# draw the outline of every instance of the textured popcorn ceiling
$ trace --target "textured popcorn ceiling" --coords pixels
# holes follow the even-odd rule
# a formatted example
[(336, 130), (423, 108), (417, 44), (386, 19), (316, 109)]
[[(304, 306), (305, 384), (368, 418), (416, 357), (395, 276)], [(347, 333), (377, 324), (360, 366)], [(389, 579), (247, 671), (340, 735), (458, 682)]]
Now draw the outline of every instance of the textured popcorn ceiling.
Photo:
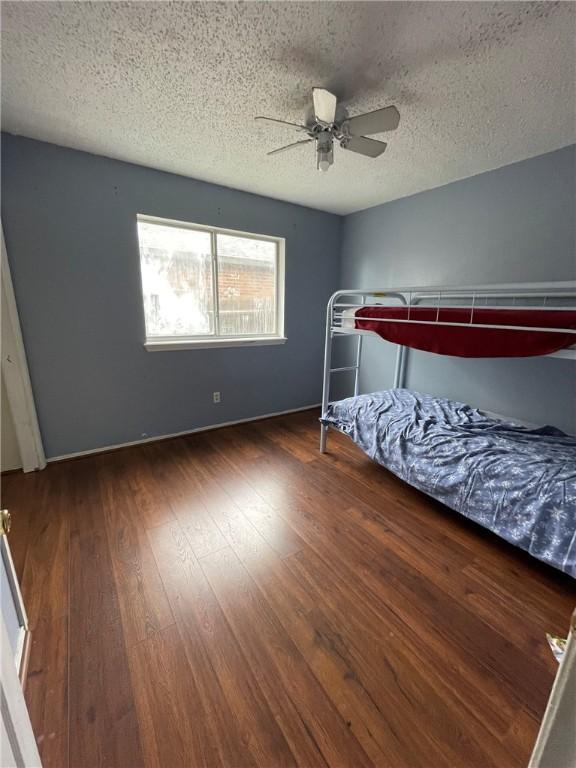
[[(344, 214), (559, 148), (576, 140), (574, 73), (576, 4), (564, 2), (501, 3), (469, 2), (262, 2), (244, 3), (188, 2), (3, 2), (2, 7), (2, 127), (6, 131)], [(299, 122), (304, 118), (314, 85), (332, 88), (352, 115), (396, 103), (402, 120), (382, 158), (372, 160), (337, 149), (334, 166), (324, 175), (316, 171), (312, 144), (268, 159), (264, 152), (301, 138), (286, 127), (253, 123), (254, 115), (265, 114)]]

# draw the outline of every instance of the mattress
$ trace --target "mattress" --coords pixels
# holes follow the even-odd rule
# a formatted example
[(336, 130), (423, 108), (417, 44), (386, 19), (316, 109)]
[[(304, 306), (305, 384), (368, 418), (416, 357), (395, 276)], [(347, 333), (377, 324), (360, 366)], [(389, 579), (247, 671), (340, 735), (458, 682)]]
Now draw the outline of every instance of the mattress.
[[(575, 343), (576, 311), (567, 309), (534, 309), (431, 307), (393, 307), (376, 305), (361, 307), (355, 311), (355, 329), (371, 331), (393, 343), (439, 354), (463, 357), (523, 357), (550, 354), (571, 346)], [(554, 331), (534, 330), (537, 328), (558, 329)], [(519, 330), (506, 329), (510, 326), (523, 328)]]
[(530, 428), (511, 421), (497, 419), (465, 404), (404, 389), (393, 389), (354, 397), (332, 403), (320, 421), (345, 433), (373, 459), (405, 481), (538, 558), (576, 578), (576, 439), (551, 426)]

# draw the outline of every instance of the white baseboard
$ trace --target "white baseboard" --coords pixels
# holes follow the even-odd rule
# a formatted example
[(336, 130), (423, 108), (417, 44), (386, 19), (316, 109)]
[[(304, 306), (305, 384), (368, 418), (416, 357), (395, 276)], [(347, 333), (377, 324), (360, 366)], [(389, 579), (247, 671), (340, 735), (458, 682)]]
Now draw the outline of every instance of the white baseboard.
[(321, 403), (318, 403), (297, 408), (265, 414), (263, 415), (215, 424), (169, 434), (159, 435), (128, 442), (101, 447), (52, 457), (47, 459), (48, 463), (57, 462), (115, 450), (147, 443), (160, 441), (196, 433), (218, 429), (251, 422), (304, 411), (321, 407)]

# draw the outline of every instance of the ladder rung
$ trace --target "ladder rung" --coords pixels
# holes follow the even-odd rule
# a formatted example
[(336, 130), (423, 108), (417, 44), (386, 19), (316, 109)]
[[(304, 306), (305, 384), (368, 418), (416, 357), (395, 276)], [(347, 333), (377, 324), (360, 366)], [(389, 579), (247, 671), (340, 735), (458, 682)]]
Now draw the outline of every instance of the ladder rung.
[(357, 370), (358, 366), (349, 366), (345, 367), (342, 367), (330, 369), (330, 373), (337, 372), (350, 371)]

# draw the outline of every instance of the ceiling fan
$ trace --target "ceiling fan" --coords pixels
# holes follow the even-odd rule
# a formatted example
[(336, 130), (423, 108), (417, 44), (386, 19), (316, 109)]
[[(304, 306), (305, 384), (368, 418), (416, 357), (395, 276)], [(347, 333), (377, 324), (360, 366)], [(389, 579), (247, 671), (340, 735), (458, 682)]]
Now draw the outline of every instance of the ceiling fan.
[(399, 112), (394, 105), (356, 116), (337, 118), (337, 97), (326, 89), (313, 87), (313, 115), (308, 124), (304, 125), (264, 116), (256, 116), (255, 120), (273, 122), (291, 126), (302, 132), (306, 133), (308, 137), (271, 151), (266, 155), (273, 155), (316, 141), (317, 169), (326, 172), (334, 161), (333, 149), (335, 140), (339, 143), (341, 148), (372, 158), (378, 157), (385, 151), (387, 143), (366, 137), (372, 134), (395, 130), (398, 126), (400, 118)]

